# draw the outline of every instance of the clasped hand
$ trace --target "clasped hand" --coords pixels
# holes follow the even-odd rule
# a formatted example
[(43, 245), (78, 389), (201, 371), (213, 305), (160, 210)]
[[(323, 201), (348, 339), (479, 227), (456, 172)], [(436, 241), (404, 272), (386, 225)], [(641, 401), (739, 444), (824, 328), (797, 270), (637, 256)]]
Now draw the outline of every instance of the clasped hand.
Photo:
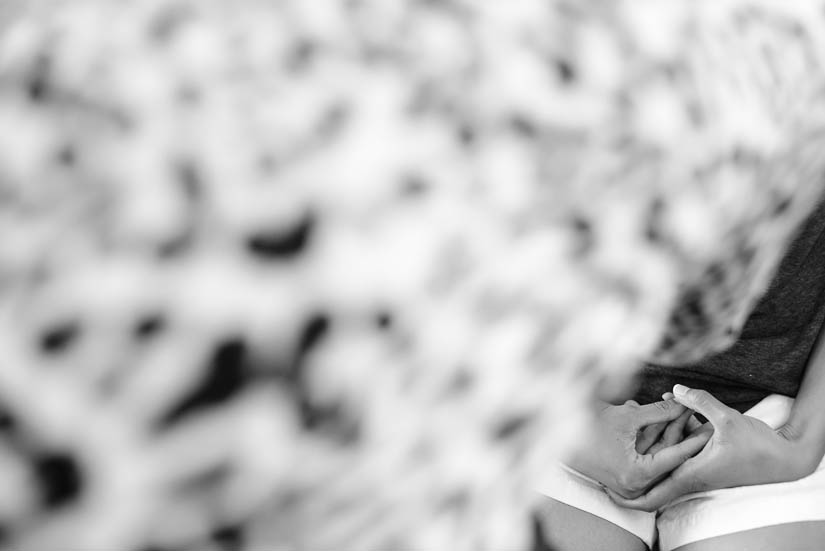
[(710, 437), (710, 431), (700, 431), (685, 439), (683, 435), (685, 428), (693, 412), (671, 398), (660, 402), (641, 406), (632, 400), (617, 406), (602, 403), (595, 420), (595, 430), (591, 432), (588, 439), (568, 463), (571, 467), (603, 484), (613, 496), (627, 500), (642, 497), (650, 487), (702, 450)]
[[(703, 415), (708, 421), (681, 444), (684, 449), (683, 461), (673, 461), (673, 471), (645, 492), (631, 493), (607, 484), (607, 492), (615, 502), (625, 507), (650, 511), (656, 510), (685, 494), (716, 489), (796, 480), (813, 472), (818, 462), (816, 456), (784, 426), (775, 430), (760, 420), (744, 415), (720, 402), (706, 391), (691, 389), (678, 385), (674, 389), (675, 399), (680, 405)], [(691, 452), (695, 447), (685, 447), (683, 443), (704, 433), (707, 442), (698, 453)]]

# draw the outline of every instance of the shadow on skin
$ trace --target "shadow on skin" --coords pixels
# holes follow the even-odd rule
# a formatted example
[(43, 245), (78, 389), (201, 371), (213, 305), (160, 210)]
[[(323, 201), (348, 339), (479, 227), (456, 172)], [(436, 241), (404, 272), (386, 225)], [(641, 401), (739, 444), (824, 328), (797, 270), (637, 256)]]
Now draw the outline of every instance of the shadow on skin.
[(822, 551), (825, 547), (825, 521), (814, 521), (784, 524), (754, 529), (746, 531), (708, 539), (693, 543), (680, 547), (675, 551)]
[(539, 508), (539, 513), (544, 530), (545, 539), (554, 551), (647, 551), (647, 547), (642, 540), (611, 522), (576, 508), (549, 498)]
[[(545, 541), (550, 547), (537, 547), (534, 551), (544, 551), (551, 549), (557, 551), (647, 551), (647, 547), (641, 539), (606, 520), (576, 508), (548, 498), (538, 511)], [(825, 521), (812, 521), (769, 526), (707, 539), (679, 547), (675, 551), (821, 551), (825, 548)]]

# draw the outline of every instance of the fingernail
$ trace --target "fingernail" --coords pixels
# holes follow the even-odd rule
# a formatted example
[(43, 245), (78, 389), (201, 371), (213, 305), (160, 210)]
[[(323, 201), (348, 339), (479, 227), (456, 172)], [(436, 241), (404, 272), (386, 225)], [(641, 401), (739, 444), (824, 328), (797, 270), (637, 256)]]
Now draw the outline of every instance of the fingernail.
[(677, 396), (683, 396), (688, 392), (689, 388), (685, 386), (680, 384), (676, 384), (673, 388), (673, 393)]
[(674, 396), (671, 392), (667, 392), (662, 395), (662, 399), (665, 400), (669, 400), (673, 398)]

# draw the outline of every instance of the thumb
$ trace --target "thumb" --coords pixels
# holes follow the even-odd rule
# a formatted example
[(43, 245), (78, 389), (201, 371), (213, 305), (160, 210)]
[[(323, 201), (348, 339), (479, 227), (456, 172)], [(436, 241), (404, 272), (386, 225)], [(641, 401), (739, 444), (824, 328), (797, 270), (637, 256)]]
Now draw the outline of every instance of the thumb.
[(692, 389), (680, 384), (674, 385), (673, 392), (675, 401), (703, 415), (714, 427), (718, 428), (731, 418), (731, 414), (736, 411), (722, 403), (705, 390)]

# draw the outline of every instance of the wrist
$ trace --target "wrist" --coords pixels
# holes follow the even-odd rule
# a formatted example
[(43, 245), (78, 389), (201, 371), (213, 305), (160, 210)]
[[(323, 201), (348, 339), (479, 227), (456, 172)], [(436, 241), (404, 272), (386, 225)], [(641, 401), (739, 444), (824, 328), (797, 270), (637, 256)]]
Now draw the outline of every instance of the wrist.
[(814, 472), (822, 460), (825, 453), (825, 438), (796, 423), (788, 422), (777, 431), (790, 445), (789, 455), (788, 459), (793, 463), (795, 471), (799, 478), (806, 476)]

